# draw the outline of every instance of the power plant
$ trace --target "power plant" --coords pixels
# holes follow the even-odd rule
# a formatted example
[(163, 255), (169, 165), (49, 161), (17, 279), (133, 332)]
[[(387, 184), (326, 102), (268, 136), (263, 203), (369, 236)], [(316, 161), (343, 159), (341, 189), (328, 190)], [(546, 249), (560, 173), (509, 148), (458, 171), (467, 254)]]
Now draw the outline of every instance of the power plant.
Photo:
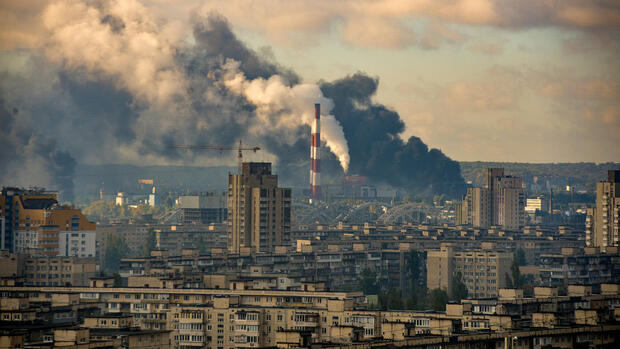
[(311, 197), (313, 201), (317, 201), (321, 199), (320, 174), (320, 104), (316, 103), (315, 106), (315, 117), (311, 132), (311, 154), (310, 158), (311, 162), (310, 177), (310, 185)]

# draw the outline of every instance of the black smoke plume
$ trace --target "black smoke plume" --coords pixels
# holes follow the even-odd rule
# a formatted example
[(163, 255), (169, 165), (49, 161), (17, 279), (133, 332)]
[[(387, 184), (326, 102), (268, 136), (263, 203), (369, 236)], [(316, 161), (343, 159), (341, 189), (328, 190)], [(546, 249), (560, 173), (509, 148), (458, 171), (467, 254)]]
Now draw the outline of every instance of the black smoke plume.
[(417, 137), (410, 137), (405, 143), (399, 136), (404, 130), (404, 124), (398, 113), (371, 101), (378, 87), (378, 80), (361, 73), (356, 74), (333, 82), (325, 82), (320, 85), (323, 94), (334, 101), (335, 107), (332, 112), (342, 125), (349, 145), (351, 160), (349, 172), (366, 176), (375, 182), (388, 184), (398, 188), (403, 188), (413, 193), (432, 194), (444, 193), (456, 198), (466, 190), (458, 162), (452, 160), (437, 149), (431, 149)]

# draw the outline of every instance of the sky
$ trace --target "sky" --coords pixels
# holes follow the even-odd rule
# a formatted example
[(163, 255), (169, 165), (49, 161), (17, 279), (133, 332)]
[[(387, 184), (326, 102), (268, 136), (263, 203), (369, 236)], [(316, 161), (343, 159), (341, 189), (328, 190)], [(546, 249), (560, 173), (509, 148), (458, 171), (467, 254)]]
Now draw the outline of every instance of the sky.
[[(373, 100), (398, 112), (406, 126), (400, 137), (418, 136), (430, 146), (439, 149), (452, 159), (463, 161), (548, 162), (620, 162), (620, 5), (619, 1), (547, 0), (411, 0), (373, 1), (321, 0), (307, 1), (285, 0), (229, 0), (199, 1), (177, 0), (145, 0), (137, 2), (152, 14), (152, 22), (164, 28), (160, 37), (192, 44), (191, 23), (196, 16), (217, 12), (227, 19), (236, 35), (250, 47), (271, 60), (296, 72), (305, 83), (331, 81), (362, 72), (378, 79), (379, 87)], [(32, 63), (24, 63), (23, 55), (40, 55), (58, 64), (68, 64), (83, 57), (67, 55), (64, 50), (81, 50), (69, 45), (59, 46), (48, 39), (60, 21), (48, 7), (68, 1), (4, 1), (0, 7), (0, 62), (2, 71), (28, 70)], [(168, 92), (162, 90), (143, 98), (156, 102)], [(77, 12), (73, 18), (88, 18), (89, 12), (83, 9), (84, 13)], [(109, 75), (125, 74), (125, 70), (108, 70)], [(129, 91), (140, 81), (127, 81)], [(132, 5), (136, 1), (118, 1)]]

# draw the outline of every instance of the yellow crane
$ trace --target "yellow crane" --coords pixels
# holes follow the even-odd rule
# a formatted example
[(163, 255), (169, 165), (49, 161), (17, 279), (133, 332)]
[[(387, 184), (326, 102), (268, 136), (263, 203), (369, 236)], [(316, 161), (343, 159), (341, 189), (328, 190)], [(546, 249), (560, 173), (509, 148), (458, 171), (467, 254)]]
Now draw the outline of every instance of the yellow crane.
[(254, 147), (243, 147), (242, 141), (240, 139), (238, 146), (229, 146), (207, 145), (175, 145), (172, 147), (176, 148), (196, 150), (216, 150), (223, 151), (234, 150), (238, 151), (238, 168), (240, 175), (242, 171), (242, 151), (252, 151), (255, 153), (262, 148), (256, 146)]

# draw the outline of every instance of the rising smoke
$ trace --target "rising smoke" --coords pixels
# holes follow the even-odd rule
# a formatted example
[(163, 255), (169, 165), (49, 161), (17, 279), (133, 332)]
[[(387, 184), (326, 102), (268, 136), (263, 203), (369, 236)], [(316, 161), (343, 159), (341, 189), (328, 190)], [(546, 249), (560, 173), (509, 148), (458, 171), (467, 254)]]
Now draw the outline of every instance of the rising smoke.
[[(234, 35), (227, 20), (216, 14), (194, 16), (190, 32), (177, 22), (163, 22), (137, 1), (101, 2), (95, 7), (82, 2), (56, 1), (47, 7), (42, 16), (48, 40), (38, 51), (32, 50), (25, 59), (22, 52), (11, 58), (20, 64), (9, 65), (2, 76), (3, 85), (15, 88), (0, 90), (7, 104), (25, 110), (31, 121), (32, 136), (43, 130), (81, 161), (96, 163), (170, 164), (197, 161), (205, 156), (172, 149), (173, 144), (211, 144), (232, 145), (242, 138), (246, 144), (257, 144), (276, 157), (281, 178), (292, 184), (307, 185), (310, 123), (313, 117), (313, 103), (322, 103), (322, 138), (328, 151), (323, 151), (323, 174), (340, 177), (349, 167), (351, 173), (365, 175), (376, 181), (418, 192), (459, 194), (463, 186), (458, 164), (434, 149), (430, 150), (415, 136), (405, 143), (398, 137), (404, 126), (397, 113), (369, 101), (377, 89), (377, 81), (360, 74), (330, 83), (316, 84), (302, 83), (298, 75), (249, 48)], [(33, 183), (44, 185), (65, 183), (58, 176), (72, 173), (56, 163), (71, 163), (66, 153), (56, 151), (53, 142), (46, 146), (51, 155), (32, 157), (48, 170), (51, 178)], [(26, 148), (18, 142), (8, 141), (1, 159), (19, 167), (20, 162), (12, 154)], [(3, 118), (14, 120), (14, 114), (3, 112)], [(10, 175), (5, 168), (1, 183)], [(20, 172), (31, 173), (27, 165)]]

